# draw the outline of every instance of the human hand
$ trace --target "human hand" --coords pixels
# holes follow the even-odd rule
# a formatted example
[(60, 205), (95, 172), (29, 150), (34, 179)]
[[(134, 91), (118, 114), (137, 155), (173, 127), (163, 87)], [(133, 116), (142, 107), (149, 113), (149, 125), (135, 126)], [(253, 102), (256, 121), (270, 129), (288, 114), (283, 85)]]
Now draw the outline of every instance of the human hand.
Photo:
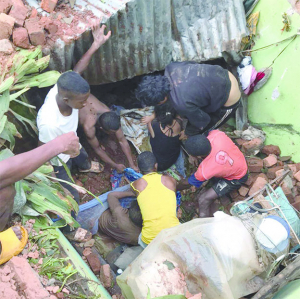
[(180, 135), (179, 139), (182, 140), (186, 140), (188, 137), (185, 133), (184, 129), (183, 131), (180, 132)]
[(124, 172), (124, 171), (126, 167), (125, 165), (121, 164), (116, 164), (116, 167), (115, 167), (118, 173), (120, 173)]
[(66, 154), (71, 156), (71, 158), (78, 156), (80, 152), (80, 148), (79, 139), (75, 132), (70, 132), (60, 136), (57, 138), (58, 144), (61, 144), (63, 148), (62, 153)]
[(139, 168), (134, 164), (130, 165), (130, 169), (131, 167), (134, 171), (139, 172)]
[(141, 123), (144, 125), (146, 125), (151, 122), (151, 121), (155, 119), (155, 115), (153, 114), (149, 116), (145, 116), (141, 118)]
[(109, 39), (111, 35), (111, 31), (108, 32), (106, 36), (104, 33), (105, 28), (106, 30), (106, 26), (104, 25), (100, 26), (102, 18), (100, 21), (100, 24), (96, 24), (92, 26), (92, 34), (94, 39), (93, 46), (96, 48), (94, 49), (99, 49), (101, 45), (102, 45)]

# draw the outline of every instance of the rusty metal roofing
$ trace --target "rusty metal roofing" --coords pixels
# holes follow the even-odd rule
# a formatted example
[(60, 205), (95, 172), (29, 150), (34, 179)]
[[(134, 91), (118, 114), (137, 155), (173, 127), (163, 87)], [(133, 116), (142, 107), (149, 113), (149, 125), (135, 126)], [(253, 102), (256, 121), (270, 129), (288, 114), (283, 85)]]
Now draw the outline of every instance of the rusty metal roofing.
[[(173, 60), (177, 61), (194, 60), (198, 62), (221, 57), (223, 51), (238, 50), (241, 39), (247, 32), (244, 8), (241, 0), (98, 0), (76, 0), (75, 11), (82, 12), (89, 10), (97, 17), (103, 17), (103, 21), (112, 32), (111, 38), (94, 56), (84, 76), (91, 84), (97, 84), (113, 82), (163, 69)], [(49, 67), (61, 71), (71, 69), (74, 65), (87, 50), (93, 41), (91, 31), (86, 31), (80, 36), (75, 36), (68, 42), (59, 38), (51, 49), (52, 59)], [(29, 4), (38, 7), (36, 0), (28, 0)], [(84, 16), (82, 22), (85, 23)]]

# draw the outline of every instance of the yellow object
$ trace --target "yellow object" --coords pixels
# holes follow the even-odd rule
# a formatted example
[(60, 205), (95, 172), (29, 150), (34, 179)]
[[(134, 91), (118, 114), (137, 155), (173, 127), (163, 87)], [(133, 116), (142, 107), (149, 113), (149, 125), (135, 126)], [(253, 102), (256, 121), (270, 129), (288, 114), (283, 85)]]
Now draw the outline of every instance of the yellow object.
[(0, 260), (0, 265), (1, 265), (9, 260), (14, 256), (18, 255), (24, 248), (26, 244), (28, 239), (28, 235), (27, 231), (24, 227), (20, 226), (19, 227), (21, 231), (22, 235), (22, 236), (21, 240), (19, 240), (12, 228), (12, 227), (0, 233), (0, 239), (2, 250), (1, 249)]
[(247, 20), (247, 26), (249, 30), (249, 36), (243, 38), (242, 41), (243, 44), (247, 44), (251, 40), (252, 36), (256, 34), (256, 30), (259, 17), (259, 12), (255, 12), (250, 15)]
[(142, 234), (141, 238), (144, 243), (149, 244), (158, 234), (162, 230), (168, 228), (173, 227), (179, 224), (179, 220), (176, 216), (176, 193), (172, 191), (163, 185), (161, 181), (162, 175), (157, 173), (149, 173), (142, 177), (147, 183), (147, 187), (141, 192), (135, 189), (131, 183), (132, 188), (139, 193), (137, 199), (141, 212), (143, 220), (143, 226), (141, 234)]

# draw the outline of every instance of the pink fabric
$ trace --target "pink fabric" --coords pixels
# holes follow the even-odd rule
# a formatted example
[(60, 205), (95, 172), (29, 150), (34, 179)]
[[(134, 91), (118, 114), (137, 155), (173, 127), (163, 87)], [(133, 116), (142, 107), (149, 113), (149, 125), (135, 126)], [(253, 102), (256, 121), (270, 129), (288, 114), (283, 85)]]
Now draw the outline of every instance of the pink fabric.
[(210, 154), (205, 158), (199, 166), (195, 174), (196, 179), (200, 181), (208, 180), (213, 177), (218, 177), (223, 178), (228, 180), (239, 179), (243, 177), (247, 172), (248, 167), (244, 156), (239, 149), (225, 133), (218, 130), (214, 130), (209, 133), (208, 138), (211, 144), (212, 149)]
[(254, 72), (252, 69), (251, 81), (250, 79), (250, 84), (247, 89), (244, 90), (244, 92), (246, 95), (250, 95), (253, 92), (254, 88), (259, 81), (264, 78), (265, 74), (264, 72), (258, 72), (258, 74), (254, 68)]

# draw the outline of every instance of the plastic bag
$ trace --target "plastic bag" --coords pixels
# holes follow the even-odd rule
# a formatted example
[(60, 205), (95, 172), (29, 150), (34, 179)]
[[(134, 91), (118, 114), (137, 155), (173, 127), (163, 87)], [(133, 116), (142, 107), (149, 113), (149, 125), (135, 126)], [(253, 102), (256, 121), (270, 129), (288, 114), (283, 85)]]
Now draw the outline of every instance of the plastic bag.
[[(117, 278), (117, 282), (121, 289), (124, 297), (128, 299), (134, 299), (147, 298), (148, 287), (153, 297), (175, 294), (195, 294), (202, 293), (207, 299), (236, 299), (257, 291), (263, 284), (263, 280), (257, 276), (266, 270), (258, 260), (253, 238), (240, 219), (225, 214), (217, 211), (215, 218), (196, 219), (181, 225), (161, 231), (136, 260)], [(269, 264), (264, 259), (264, 265)]]

